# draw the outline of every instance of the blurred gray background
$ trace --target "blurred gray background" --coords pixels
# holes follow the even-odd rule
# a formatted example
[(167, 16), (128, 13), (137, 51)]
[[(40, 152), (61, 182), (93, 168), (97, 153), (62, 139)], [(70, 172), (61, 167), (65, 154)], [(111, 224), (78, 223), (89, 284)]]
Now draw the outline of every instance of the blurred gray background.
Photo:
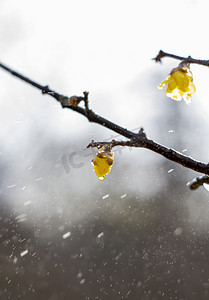
[[(96, 124), (91, 124), (82, 116), (68, 109), (62, 109), (59, 103), (0, 69), (0, 146), (0, 197), (0, 299), (58, 300), (107, 299), (111, 300), (126, 299), (136, 300), (177, 299), (209, 299), (209, 214), (208, 191), (203, 187), (196, 191), (191, 192), (186, 184), (199, 174), (175, 164), (145, 149), (116, 148), (113, 169), (101, 183), (94, 172), (91, 163), (96, 150), (85, 148), (91, 140), (103, 141), (123, 138)], [(148, 137), (202, 161), (208, 162), (208, 116), (209, 112), (207, 82), (209, 78), (208, 70), (197, 66), (192, 66), (197, 91), (190, 106), (166, 98), (165, 91), (159, 91), (156, 87), (179, 62), (165, 59), (162, 65), (154, 63), (151, 59), (161, 49), (185, 56), (190, 55), (207, 59), (209, 49), (202, 35), (194, 35), (207, 25), (205, 1), (176, 1), (175, 7), (168, 6), (167, 1), (62, 1), (12, 1), (0, 0), (0, 50), (2, 62), (44, 85), (48, 84), (53, 89), (65, 95), (81, 95), (84, 90), (89, 91), (90, 107), (99, 114), (128, 129), (138, 131), (142, 125), (145, 129)], [(185, 9), (187, 16), (181, 17)], [(181, 2), (181, 14), (178, 7)]]

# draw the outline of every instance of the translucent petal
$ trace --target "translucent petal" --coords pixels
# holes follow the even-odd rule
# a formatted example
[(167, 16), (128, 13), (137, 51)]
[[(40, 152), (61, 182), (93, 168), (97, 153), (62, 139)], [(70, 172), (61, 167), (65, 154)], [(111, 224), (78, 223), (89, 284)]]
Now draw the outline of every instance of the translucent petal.
[(105, 179), (105, 177), (110, 171), (113, 163), (114, 155), (111, 149), (107, 148), (109, 149), (103, 148), (105, 149), (100, 149), (98, 153), (94, 159), (92, 161), (95, 173), (101, 181)]
[(166, 80), (161, 83), (158, 87), (161, 88), (165, 85), (167, 85), (166, 94), (166, 96), (171, 98), (177, 101), (179, 101), (183, 98), (186, 102), (187, 104), (191, 103), (191, 94), (193, 94), (196, 90), (195, 86), (194, 86), (192, 74), (189, 68), (190, 67), (185, 66), (183, 67), (179, 67), (172, 70), (170, 74), (166, 79)]

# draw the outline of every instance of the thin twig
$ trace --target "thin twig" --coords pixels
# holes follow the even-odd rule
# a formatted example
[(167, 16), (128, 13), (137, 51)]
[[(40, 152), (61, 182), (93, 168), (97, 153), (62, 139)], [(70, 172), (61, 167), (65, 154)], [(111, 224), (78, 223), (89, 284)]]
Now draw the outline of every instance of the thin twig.
[(99, 148), (104, 145), (108, 145), (112, 148), (118, 146), (124, 146), (133, 147), (137, 147), (137, 146), (133, 140), (125, 141), (119, 141), (113, 140), (109, 142), (96, 142), (93, 140), (88, 144), (87, 148), (88, 148), (92, 147), (91, 148), (95, 147)]
[(168, 159), (185, 167), (204, 174), (208, 174), (209, 176), (209, 164), (206, 164), (202, 162), (196, 160), (188, 156), (182, 154), (174, 149), (168, 148), (152, 140), (147, 138), (148, 137), (143, 138), (139, 136), (139, 138), (137, 139), (132, 139), (129, 141), (117, 141), (113, 140), (112, 142), (96, 142), (92, 141), (87, 147), (87, 148), (92, 147), (97, 147), (104, 144), (108, 144), (112, 147), (118, 146), (139, 147), (148, 149), (161, 155)]
[(144, 140), (148, 139), (147, 138), (145, 132), (143, 128), (140, 128), (139, 132), (129, 140), (127, 141), (117, 141), (113, 139), (112, 141), (108, 142), (96, 142), (93, 140), (88, 144), (87, 148), (93, 147), (97, 147), (98, 148), (104, 145), (108, 145), (112, 147), (111, 148), (118, 146), (139, 147), (143, 147), (144, 145)]
[(194, 190), (198, 188), (204, 184), (204, 183), (209, 184), (209, 176), (205, 175), (204, 176), (200, 176), (194, 179), (190, 182), (188, 184), (191, 190)]
[[(172, 161), (197, 172), (209, 175), (209, 164), (204, 163), (196, 160), (190, 157), (184, 155), (179, 152), (172, 149), (166, 147), (150, 139), (148, 139), (142, 127), (138, 133), (132, 132), (96, 114), (91, 110), (89, 109), (88, 96), (88, 92), (84, 92), (84, 97), (75, 96), (77, 99), (84, 100), (85, 105), (85, 109), (79, 106), (74, 106), (70, 104), (70, 98), (62, 95), (52, 90), (47, 86), (43, 86), (28, 78), (15, 71), (1, 63), (0, 62), (0, 67), (13, 75), (35, 87), (41, 90), (43, 94), (46, 94), (54, 98), (60, 102), (63, 108), (67, 108), (75, 111), (81, 114), (87, 118), (90, 122), (94, 122), (115, 132), (129, 139), (129, 141), (112, 142), (113, 146), (117, 146), (142, 147), (148, 149), (157, 153)], [(172, 56), (163, 52), (163, 56)]]
[(209, 64), (209, 60), (205, 60), (195, 59), (190, 56), (186, 57), (184, 57), (168, 53), (164, 52), (165, 51), (160, 50), (157, 56), (154, 58), (152, 59), (155, 60), (157, 62), (161, 62), (161, 59), (165, 57), (168, 57), (173, 58), (179, 60), (180, 60), (184, 63), (192, 64), (191, 63), (202, 65), (205, 66), (207, 66), (208, 68)]

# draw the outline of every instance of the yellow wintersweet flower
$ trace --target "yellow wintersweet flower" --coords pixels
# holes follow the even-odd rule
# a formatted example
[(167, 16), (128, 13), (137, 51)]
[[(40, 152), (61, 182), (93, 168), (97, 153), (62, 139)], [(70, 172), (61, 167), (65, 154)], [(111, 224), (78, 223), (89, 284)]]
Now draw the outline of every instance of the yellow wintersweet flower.
[(99, 180), (104, 180), (106, 175), (109, 173), (113, 164), (114, 156), (114, 154), (110, 146), (109, 145), (105, 145), (98, 149), (98, 153), (94, 159), (92, 161), (93, 166), (96, 174), (99, 178)]
[(167, 85), (166, 94), (166, 96), (178, 101), (179, 101), (183, 98), (187, 104), (191, 103), (191, 94), (193, 94), (196, 90), (195, 86), (193, 82), (193, 78), (192, 73), (189, 67), (190, 66), (185, 65), (173, 69), (169, 75), (169, 76), (157, 87), (161, 89), (165, 85)]

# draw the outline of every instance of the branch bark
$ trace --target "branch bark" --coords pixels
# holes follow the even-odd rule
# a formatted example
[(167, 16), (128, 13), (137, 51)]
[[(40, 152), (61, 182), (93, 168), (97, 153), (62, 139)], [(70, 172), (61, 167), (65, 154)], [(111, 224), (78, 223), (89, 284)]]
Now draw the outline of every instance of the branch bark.
[(157, 56), (154, 58), (152, 59), (155, 60), (157, 62), (161, 62), (162, 58), (167, 57), (182, 61), (182, 63), (186, 63), (190, 64), (192, 63), (201, 65), (209, 67), (209, 60), (205, 60), (195, 59), (190, 56), (186, 57), (184, 57), (168, 53), (164, 52), (165, 51), (160, 50)]
[[(14, 76), (20, 79), (38, 89), (42, 91), (43, 94), (46, 94), (54, 98), (61, 103), (62, 107), (70, 109), (86, 117), (90, 122), (94, 122), (115, 132), (129, 139), (128, 141), (114, 141), (110, 142), (112, 147), (119, 146), (140, 147), (148, 149), (159, 154), (168, 159), (185, 167), (193, 170), (197, 172), (209, 175), (209, 164), (202, 162), (196, 160), (188, 156), (184, 155), (177, 151), (160, 144), (148, 138), (147, 137), (142, 127), (139, 132), (135, 133), (124, 128), (100, 116), (92, 111), (89, 107), (88, 92), (84, 92), (84, 96), (76, 96), (68, 97), (58, 93), (50, 89), (48, 85), (44, 86), (26, 77), (10, 68), (4, 64), (0, 63), (0, 67)], [(166, 56), (171, 57), (182, 60), (187, 59), (182, 57), (170, 54), (160, 51), (158, 55), (155, 59), (155, 61), (161, 61), (161, 58)], [(72, 105), (72, 97), (73, 100), (84, 101), (85, 108), (78, 106)], [(92, 141), (87, 147), (97, 147), (105, 142), (96, 142)]]

